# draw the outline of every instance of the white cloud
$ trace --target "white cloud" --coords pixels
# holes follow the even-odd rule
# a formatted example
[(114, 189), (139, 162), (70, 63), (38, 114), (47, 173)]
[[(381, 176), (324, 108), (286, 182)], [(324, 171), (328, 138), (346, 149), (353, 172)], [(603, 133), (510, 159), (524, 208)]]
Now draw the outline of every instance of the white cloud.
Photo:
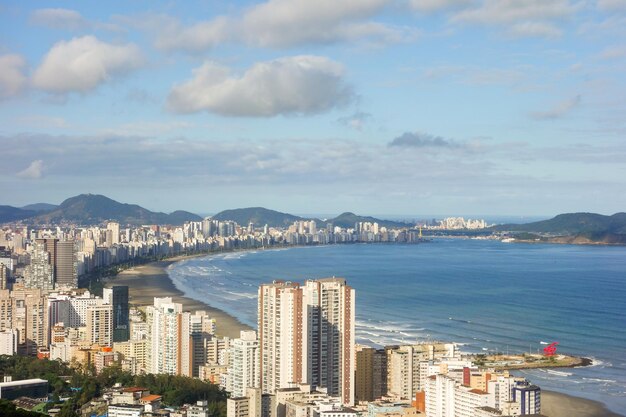
[(572, 110), (580, 105), (582, 99), (580, 94), (570, 99), (565, 100), (557, 104), (552, 108), (548, 110), (544, 111), (535, 112), (531, 113), (531, 117), (538, 120), (551, 120), (560, 118), (564, 116)]
[(251, 8), (243, 17), (243, 29), (248, 42), (271, 47), (286, 47), (303, 44), (314, 43), (330, 43), (338, 41), (359, 39), (371, 37), (386, 39), (393, 38), (396, 34), (395, 30), (385, 25), (372, 22), (361, 22), (376, 13), (389, 3), (389, 0), (345, 0), (339, 2), (335, 0), (272, 0)]
[(460, 7), (470, 4), (473, 0), (409, 0), (410, 6), (415, 10), (428, 13)]
[(171, 110), (182, 113), (205, 111), (231, 116), (271, 117), (281, 114), (310, 114), (319, 113), (349, 103), (353, 98), (353, 92), (343, 79), (343, 67), (338, 63), (324, 57), (316, 56), (293, 56), (255, 64), (242, 75), (233, 75), (229, 69), (212, 62), (207, 62), (193, 71), (193, 78), (172, 88), (168, 98), (168, 104)]
[(372, 118), (371, 114), (363, 112), (357, 112), (347, 117), (343, 117), (338, 119), (337, 121), (342, 124), (358, 131), (362, 131), (365, 126)]
[(332, 0), (271, 0), (246, 9), (241, 15), (232, 17), (224, 16), (190, 25), (185, 25), (178, 20), (167, 16), (151, 16), (138, 24), (156, 33), (156, 47), (167, 50), (184, 50), (190, 52), (205, 51), (225, 42), (242, 42), (249, 45), (265, 47), (280, 48), (311, 44), (326, 44), (344, 41), (366, 40), (379, 43), (397, 42), (414, 37), (414, 31), (406, 28), (400, 28), (369, 20), (375, 15), (385, 8), (393, 0), (343, 0), (339, 2)]
[(44, 9), (38, 9), (32, 12), (30, 16), (30, 23), (34, 25), (46, 27), (53, 29), (73, 31), (98, 30), (121, 31), (121, 27), (114, 23), (91, 21), (83, 17), (79, 12), (70, 9), (56, 8), (48, 8)]
[(21, 178), (28, 179), (38, 179), (43, 176), (44, 164), (42, 160), (35, 160), (25, 169), (17, 173), (16, 175)]
[(0, 55), (0, 99), (8, 98), (19, 94), (26, 84), (27, 78), (24, 74), (26, 63), (23, 57), (15, 54), (9, 54), (7, 55)]
[(534, 37), (555, 38), (562, 35), (562, 31), (556, 26), (552, 24), (543, 22), (530, 22), (523, 22), (512, 25), (509, 29), (510, 34), (517, 37)]
[(65, 129), (70, 127), (70, 124), (64, 118), (41, 115), (32, 115), (26, 116), (18, 117), (15, 122), (30, 129), (52, 128), (55, 129)]
[(604, 59), (614, 59), (624, 57), (626, 57), (626, 46), (613, 46), (605, 48), (600, 54), (600, 57)]
[(571, 4), (569, 0), (552, 0), (548, 1), (544, 0), (484, 0), (479, 7), (466, 9), (459, 12), (452, 19), (456, 21), (486, 24), (501, 23), (507, 23), (523, 21), (558, 19), (566, 17), (574, 13), (578, 10), (578, 6)]
[(114, 45), (99, 40), (92, 36), (85, 36), (66, 41), (62, 41), (55, 44), (47, 54), (33, 76), (33, 86), (53, 93), (85, 92), (95, 89), (98, 85), (111, 79), (115, 76), (126, 73), (140, 66), (143, 60), (139, 48), (133, 44)]
[(81, 16), (79, 12), (73, 10), (58, 8), (48, 8), (46, 9), (40, 9), (33, 11), (30, 17), (30, 21), (32, 24), (49, 27), (54, 29), (75, 30), (79, 30), (87, 28), (89, 26), (89, 22)]
[(626, 11), (626, 0), (598, 0), (597, 4), (599, 9), (606, 11)]
[(459, 11), (450, 18), (453, 23), (462, 23), (505, 26), (513, 36), (532, 36), (553, 37), (560, 36), (561, 32), (559, 28), (555, 26), (555, 22), (566, 18), (577, 12), (581, 7), (580, 3), (575, 4), (568, 0), (487, 0), (483, 0), (474, 7), (469, 7)]

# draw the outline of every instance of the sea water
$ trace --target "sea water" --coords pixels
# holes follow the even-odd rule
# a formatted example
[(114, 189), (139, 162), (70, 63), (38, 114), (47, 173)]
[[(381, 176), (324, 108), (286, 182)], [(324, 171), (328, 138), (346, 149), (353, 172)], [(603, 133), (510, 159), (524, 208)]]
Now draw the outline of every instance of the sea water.
[(460, 239), (437, 239), (432, 242), (419, 244), (353, 244), (230, 253), (186, 260), (170, 266), (169, 273), (176, 286), (188, 296), (223, 310), (256, 328), (258, 284), (278, 279), (296, 281), (335, 276), (345, 278), (356, 291), (356, 343), (380, 346), (431, 340), (458, 342), (462, 350), (479, 353), (491, 352), (516, 353), (540, 351), (546, 343), (559, 342), (557, 351), (592, 358), (593, 366), (564, 369), (557, 373), (535, 370), (517, 372), (541, 387), (603, 402), (614, 411), (626, 413), (626, 247), (506, 243), (495, 241)]

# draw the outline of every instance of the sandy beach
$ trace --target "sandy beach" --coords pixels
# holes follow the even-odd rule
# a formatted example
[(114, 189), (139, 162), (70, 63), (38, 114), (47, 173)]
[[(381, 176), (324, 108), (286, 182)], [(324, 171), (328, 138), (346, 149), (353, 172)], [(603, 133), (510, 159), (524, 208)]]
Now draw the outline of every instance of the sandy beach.
[(222, 311), (207, 304), (184, 296), (184, 294), (176, 288), (167, 273), (166, 268), (171, 264), (185, 258), (180, 257), (139, 266), (123, 271), (116, 276), (111, 278), (105, 283), (105, 287), (116, 285), (127, 285), (129, 289), (130, 304), (137, 306), (145, 306), (153, 304), (154, 297), (172, 297), (174, 302), (183, 304), (184, 311), (192, 311), (203, 310), (208, 312), (210, 316), (216, 319), (217, 327), (216, 335), (238, 338), (241, 330), (248, 330), (250, 327)]
[(542, 390), (541, 396), (542, 414), (551, 417), (625, 417), (619, 414), (614, 413), (607, 409), (603, 404), (598, 402), (551, 391)]

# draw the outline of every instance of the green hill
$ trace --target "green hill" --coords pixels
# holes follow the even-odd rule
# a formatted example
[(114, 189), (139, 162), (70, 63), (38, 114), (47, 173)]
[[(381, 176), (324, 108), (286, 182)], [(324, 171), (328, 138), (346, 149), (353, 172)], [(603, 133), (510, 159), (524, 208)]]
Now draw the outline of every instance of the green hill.
[(558, 215), (552, 219), (524, 224), (507, 224), (495, 226), (491, 230), (498, 231), (504, 231), (512, 233), (534, 233), (545, 236), (549, 236), (552, 241), (562, 243), (595, 243), (622, 244), (626, 243), (626, 213), (619, 213), (609, 216), (592, 213), (568, 213)]
[(36, 211), (24, 209), (6, 205), (0, 205), (0, 223), (6, 223), (26, 219), (34, 216), (38, 214)]
[(367, 216), (360, 216), (350, 212), (345, 212), (336, 217), (332, 219), (327, 220), (326, 223), (331, 223), (335, 226), (338, 226), (344, 228), (354, 228), (356, 222), (363, 222), (378, 223), (380, 227), (394, 228), (398, 228), (411, 227), (412, 225), (407, 223), (378, 219), (373, 217)]
[(38, 212), (45, 212), (54, 210), (54, 209), (58, 208), (58, 205), (51, 204), (47, 203), (33, 203), (35, 204), (31, 204), (21, 207), (21, 208), (25, 210), (30, 210)]
[(234, 221), (240, 225), (247, 226), (250, 222), (254, 223), (255, 227), (262, 227), (266, 224), (271, 227), (287, 227), (296, 221), (309, 220), (301, 217), (268, 209), (261, 207), (252, 207), (246, 208), (233, 209), (222, 211), (212, 217), (213, 219), (221, 221)]
[(110, 220), (125, 224), (139, 225), (144, 224), (182, 224), (186, 221), (200, 221), (201, 217), (191, 213), (180, 211), (169, 214), (158, 212), (153, 212), (137, 205), (120, 203), (102, 195), (82, 194), (63, 201), (56, 209), (32, 218), (32, 222), (39, 224), (72, 223), (85, 225), (101, 223)]

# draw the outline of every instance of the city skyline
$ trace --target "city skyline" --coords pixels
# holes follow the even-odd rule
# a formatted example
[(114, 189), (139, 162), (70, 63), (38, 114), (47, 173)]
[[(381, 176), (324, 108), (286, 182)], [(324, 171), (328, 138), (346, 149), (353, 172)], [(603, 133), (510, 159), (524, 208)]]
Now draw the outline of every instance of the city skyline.
[(11, 192), (2, 203), (18, 206), (41, 201), (57, 204), (70, 195), (91, 192), (161, 211), (183, 209), (204, 214), (235, 207), (262, 206), (288, 212), (412, 215), (430, 213), (547, 216), (565, 212), (595, 212), (607, 214), (623, 211), (626, 155), (624, 109), (626, 51), (619, 41), (626, 33), (626, 3), (617, 0), (577, 1), (382, 0), (323, 2), (273, 0), (266, 2), (148, 2), (97, 4), (39, 2), (0, 5), (0, 139), (6, 159), (0, 170), (0, 187)]

